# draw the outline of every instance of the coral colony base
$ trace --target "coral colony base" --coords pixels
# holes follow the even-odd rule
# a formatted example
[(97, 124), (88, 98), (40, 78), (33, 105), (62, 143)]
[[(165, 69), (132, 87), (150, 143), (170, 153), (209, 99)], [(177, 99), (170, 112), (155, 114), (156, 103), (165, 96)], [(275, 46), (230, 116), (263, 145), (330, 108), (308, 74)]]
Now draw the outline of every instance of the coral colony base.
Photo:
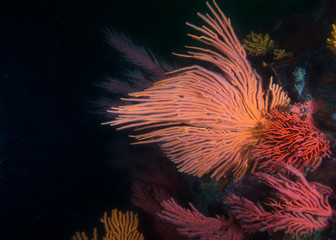
[[(222, 203), (228, 209), (225, 214), (214, 217), (207, 217), (201, 213), (190, 203), (191, 210), (180, 206), (177, 197), (165, 188), (160, 186), (172, 184), (162, 176), (158, 177), (162, 184), (145, 187), (138, 183), (133, 190), (133, 203), (152, 215), (155, 222), (160, 223), (159, 232), (165, 235), (164, 239), (247, 239), (257, 232), (296, 234), (309, 234), (328, 227), (331, 219), (336, 215), (330, 205), (328, 197), (333, 196), (333, 189), (316, 182), (308, 182), (303, 175), (309, 171), (314, 171), (320, 164), (323, 157), (330, 156), (329, 142), (326, 137), (314, 124), (311, 111), (302, 115), (303, 104), (291, 105), (290, 100), (285, 91), (271, 79), (266, 87), (262, 85), (262, 80), (247, 60), (246, 51), (234, 33), (229, 19), (224, 16), (217, 3), (207, 3), (210, 14), (197, 14), (206, 24), (201, 27), (186, 23), (201, 35), (188, 35), (203, 44), (203, 47), (188, 46), (187, 54), (177, 54), (182, 57), (200, 60), (200, 65), (193, 65), (174, 70), (145, 49), (136, 46), (124, 36), (106, 30), (108, 41), (123, 53), (125, 58), (135, 65), (144, 69), (143, 73), (135, 71), (126, 73), (133, 85), (110, 78), (103, 86), (116, 93), (131, 92), (127, 98), (122, 98), (122, 105), (114, 107), (109, 111), (116, 118), (103, 124), (117, 126), (119, 130), (131, 128), (137, 132), (131, 136), (137, 140), (135, 144), (158, 143), (166, 156), (176, 165), (178, 171), (198, 177), (209, 176), (217, 181), (224, 179), (232, 179), (236, 183), (252, 173), (261, 181), (273, 189), (267, 201), (254, 203), (243, 196), (238, 196), (232, 193), (225, 193)], [(113, 238), (113, 232), (106, 239), (132, 239), (120, 237)], [(202, 62), (206, 62), (206, 66), (212, 65), (212, 69), (202, 66)], [(252, 33), (250, 38), (263, 39)], [(333, 43), (331, 39), (327, 39), (330, 47)], [(254, 45), (249, 44), (249, 52)], [(266, 43), (267, 48), (273, 44)]]

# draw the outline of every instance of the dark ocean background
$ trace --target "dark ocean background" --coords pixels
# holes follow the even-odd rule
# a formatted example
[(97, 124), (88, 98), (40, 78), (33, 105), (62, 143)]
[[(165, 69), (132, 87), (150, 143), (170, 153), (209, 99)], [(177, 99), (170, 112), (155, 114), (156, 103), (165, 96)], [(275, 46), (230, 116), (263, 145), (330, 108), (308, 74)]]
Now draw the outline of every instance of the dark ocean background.
[[(69, 239), (78, 229), (91, 233), (93, 227), (97, 226), (103, 213), (114, 208), (137, 211), (130, 201), (130, 190), (131, 178), (127, 168), (117, 168), (110, 162), (118, 160), (113, 153), (113, 147), (129, 143), (125, 133), (116, 133), (112, 127), (99, 125), (107, 119), (95, 113), (95, 105), (91, 102), (103, 93), (96, 85), (107, 77), (123, 70), (120, 55), (107, 44), (102, 28), (106, 27), (130, 36), (135, 43), (146, 47), (169, 62), (180, 61), (170, 52), (182, 52), (190, 39), (186, 36), (190, 29), (184, 25), (186, 21), (201, 25), (201, 20), (196, 16), (197, 12), (205, 12), (205, 1), (186, 0), (182, 1), (166, 0), (155, 1), (143, 0), (49, 1), (38, 2), (37, 1), (1, 1), (0, 12), (0, 201), (0, 239), (28, 239), (32, 240), (45, 239)], [(270, 26), (279, 18), (296, 13), (303, 13), (322, 1), (286, 0), (217, 0), (226, 15), (231, 19), (239, 38), (253, 30), (257, 32)]]

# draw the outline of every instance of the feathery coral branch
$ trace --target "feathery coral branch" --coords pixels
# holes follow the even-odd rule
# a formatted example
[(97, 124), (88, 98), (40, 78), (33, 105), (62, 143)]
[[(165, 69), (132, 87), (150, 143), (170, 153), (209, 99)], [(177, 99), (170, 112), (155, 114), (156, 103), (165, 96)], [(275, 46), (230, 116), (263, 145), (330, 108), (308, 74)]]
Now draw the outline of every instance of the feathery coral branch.
[(244, 239), (244, 235), (239, 226), (235, 224), (231, 215), (228, 221), (222, 217), (212, 218), (206, 217), (202, 214), (190, 203), (191, 210), (183, 208), (177, 204), (173, 198), (169, 200), (162, 202), (163, 211), (158, 214), (159, 217), (178, 226), (178, 230), (181, 234), (190, 238), (194, 238), (203, 240), (212, 239), (214, 240), (217, 239), (237, 240)]
[(151, 51), (140, 46), (136, 46), (132, 41), (132, 40), (121, 33), (117, 33), (108, 29), (103, 29), (106, 35), (107, 40), (111, 46), (112, 46), (117, 50), (121, 52), (127, 60), (134, 64), (147, 70), (152, 74), (157, 76), (158, 79), (161, 79), (165, 77), (164, 72), (165, 70), (170, 69), (170, 67), (157, 59)]

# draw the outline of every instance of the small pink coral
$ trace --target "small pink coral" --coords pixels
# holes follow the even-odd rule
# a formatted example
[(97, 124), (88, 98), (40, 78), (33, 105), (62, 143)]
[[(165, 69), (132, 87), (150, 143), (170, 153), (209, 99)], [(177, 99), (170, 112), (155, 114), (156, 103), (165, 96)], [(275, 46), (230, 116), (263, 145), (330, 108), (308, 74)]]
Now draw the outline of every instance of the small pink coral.
[(293, 106), (290, 110), (291, 113), (298, 115), (301, 119), (305, 121), (309, 124), (313, 124), (314, 126), (314, 122), (313, 115), (319, 111), (320, 110), (326, 107), (326, 104), (321, 100), (312, 99), (308, 101), (303, 103), (298, 103)]

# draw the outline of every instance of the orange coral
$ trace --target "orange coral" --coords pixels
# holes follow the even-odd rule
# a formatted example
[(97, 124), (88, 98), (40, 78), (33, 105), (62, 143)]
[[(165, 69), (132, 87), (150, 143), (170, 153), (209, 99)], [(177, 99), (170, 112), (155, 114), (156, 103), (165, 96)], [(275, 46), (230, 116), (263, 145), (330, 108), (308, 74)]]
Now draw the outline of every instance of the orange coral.
[(207, 5), (212, 14), (198, 14), (209, 26), (198, 27), (188, 23), (188, 25), (202, 33), (203, 36), (189, 35), (193, 38), (208, 45), (211, 49), (187, 46), (190, 50), (187, 55), (180, 56), (206, 61), (220, 71), (218, 73), (197, 65), (183, 68), (173, 72), (174, 76), (158, 82), (152, 87), (140, 92), (129, 94), (131, 98), (126, 99), (134, 104), (112, 108), (111, 112), (118, 115), (116, 119), (105, 124), (120, 127), (117, 129), (134, 128), (138, 130), (144, 130), (148, 132), (134, 136), (141, 143), (160, 143), (163, 150), (170, 159), (177, 164), (179, 170), (199, 177), (209, 173), (217, 179), (232, 173), (236, 181), (244, 175), (250, 164), (250, 157), (251, 149), (259, 140), (255, 133), (265, 120), (265, 113), (269, 112), (279, 106), (285, 106), (289, 104), (289, 99), (281, 87), (270, 82), (267, 92), (263, 92), (262, 82), (259, 76), (252, 68), (246, 58), (246, 54), (243, 47), (235, 35), (231, 26), (230, 20), (225, 17), (214, 0), (214, 9), (208, 2)]

